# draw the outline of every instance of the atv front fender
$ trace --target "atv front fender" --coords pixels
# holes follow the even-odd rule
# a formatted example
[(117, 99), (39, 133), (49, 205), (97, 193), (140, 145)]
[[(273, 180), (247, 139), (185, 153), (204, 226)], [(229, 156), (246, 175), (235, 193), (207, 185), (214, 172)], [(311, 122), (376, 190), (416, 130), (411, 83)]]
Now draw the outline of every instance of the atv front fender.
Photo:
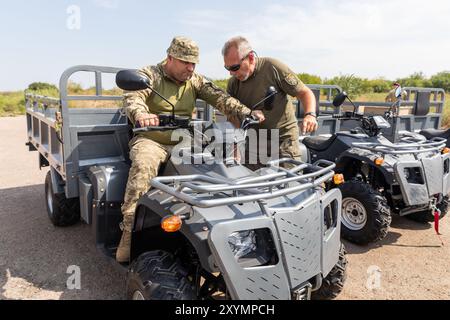
[(374, 161), (380, 156), (374, 155), (376, 154), (368, 153), (367, 151), (354, 148), (351, 148), (342, 153), (336, 160), (336, 172), (343, 173), (346, 167), (350, 162), (355, 160), (362, 163), (365, 163), (379, 171), (382, 175), (387, 184), (392, 185), (395, 181), (395, 176), (393, 173), (392, 168), (388, 165), (384, 164), (380, 166), (376, 165)]

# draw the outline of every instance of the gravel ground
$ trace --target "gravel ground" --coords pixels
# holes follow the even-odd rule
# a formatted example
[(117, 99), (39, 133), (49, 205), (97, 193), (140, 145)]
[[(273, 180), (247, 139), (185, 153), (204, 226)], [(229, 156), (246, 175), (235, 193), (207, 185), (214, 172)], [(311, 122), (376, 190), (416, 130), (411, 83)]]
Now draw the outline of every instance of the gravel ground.
[[(0, 118), (0, 161), (3, 165), (0, 169), (0, 299), (54, 299), (58, 300), (89, 299), (123, 299), (125, 289), (125, 275), (99, 253), (96, 249), (90, 227), (82, 224), (62, 229), (53, 227), (47, 217), (45, 206), (43, 181), (47, 170), (38, 170), (38, 152), (28, 152), (26, 145), (26, 121), (24, 116), (13, 118)], [(338, 299), (422, 299), (445, 300), (450, 299), (450, 229), (448, 216), (441, 221), (441, 237), (446, 246), (442, 246), (431, 225), (423, 225), (398, 217), (394, 217), (389, 235), (379, 243), (366, 246), (357, 246), (346, 242), (348, 254), (348, 277), (344, 290)], [(67, 282), (72, 283), (70, 266), (79, 266), (81, 273), (81, 289), (68, 289)]]

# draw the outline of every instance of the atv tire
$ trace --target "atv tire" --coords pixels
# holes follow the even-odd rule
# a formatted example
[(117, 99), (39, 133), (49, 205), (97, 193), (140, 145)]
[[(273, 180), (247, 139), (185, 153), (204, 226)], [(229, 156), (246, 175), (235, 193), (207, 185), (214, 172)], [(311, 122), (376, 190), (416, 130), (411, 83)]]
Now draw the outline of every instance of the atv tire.
[(64, 227), (73, 225), (80, 220), (80, 207), (79, 198), (75, 198), (67, 199), (64, 193), (58, 194), (54, 194), (50, 170), (47, 174), (45, 181), (45, 186), (46, 206), (48, 215), (53, 225), (59, 227)]
[(346, 252), (345, 248), (342, 243), (339, 254), (339, 259), (337, 263), (330, 272), (323, 280), (321, 287), (316, 291), (312, 292), (311, 297), (314, 300), (327, 300), (336, 298), (340, 294), (342, 290), (347, 277), (346, 267), (348, 262), (346, 256)]
[(170, 253), (163, 251), (151, 251), (145, 253), (140, 256), (132, 263), (128, 272), (127, 281), (127, 299), (132, 300), (192, 300), (196, 299), (193, 286), (187, 278), (187, 272), (180, 264)]
[[(434, 213), (429, 210), (424, 211), (416, 212), (406, 215), (405, 217), (411, 220), (421, 223), (426, 223), (433, 222), (434, 220)], [(446, 215), (449, 207), (449, 197), (445, 196), (441, 202), (435, 206), (441, 211), (440, 218), (441, 219)]]
[(392, 219), (390, 210), (386, 198), (368, 184), (361, 181), (354, 180), (343, 183), (339, 188), (341, 190), (343, 199), (342, 218), (342, 237), (353, 243), (360, 244), (366, 244), (383, 239), (387, 234)]

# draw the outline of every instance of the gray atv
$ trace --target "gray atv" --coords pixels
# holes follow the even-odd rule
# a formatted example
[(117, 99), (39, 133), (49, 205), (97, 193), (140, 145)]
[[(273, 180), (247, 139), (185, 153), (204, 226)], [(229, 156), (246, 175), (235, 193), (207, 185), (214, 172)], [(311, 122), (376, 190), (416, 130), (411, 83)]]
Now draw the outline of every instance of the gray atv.
[[(340, 240), (341, 194), (339, 190), (324, 191), (323, 184), (333, 177), (335, 164), (322, 160), (312, 165), (286, 159), (275, 160), (255, 173), (237, 163), (222, 141), (232, 141), (232, 146), (243, 137), (225, 122), (211, 123), (212, 108), (201, 101), (197, 101), (200, 121), (177, 117), (172, 114), (160, 116), (161, 130), (185, 129), (188, 137), (200, 138), (200, 149), (180, 148), (152, 181), (152, 189), (138, 201), (132, 241), (130, 263), (120, 264), (115, 261), (115, 254), (121, 235), (119, 224), (122, 219), (121, 209), (130, 166), (128, 143), (133, 133), (127, 118), (120, 107), (111, 107), (111, 102), (122, 103), (123, 95), (111, 96), (103, 94), (102, 79), (105, 74), (118, 75), (117, 79), (123, 89), (132, 90), (147, 88), (148, 83), (133, 72), (123, 72), (118, 68), (94, 66), (77, 66), (64, 71), (60, 83), (60, 98), (51, 98), (27, 94), (26, 101), (28, 146), (31, 151), (38, 151), (39, 167), (50, 167), (45, 183), (47, 211), (51, 222), (57, 227), (68, 227), (81, 221), (91, 227), (96, 247), (112, 266), (127, 274), (127, 297), (131, 299), (289, 299), (334, 298), (342, 290), (346, 276), (346, 254)], [(72, 96), (67, 90), (72, 74), (86, 72), (95, 74), (95, 96)], [(70, 103), (81, 100), (94, 102), (90, 108), (69, 108)], [(243, 131), (255, 121), (249, 116), (242, 124)], [(135, 131), (153, 130), (156, 128), (134, 128)], [(107, 108), (96, 108), (97, 104), (106, 103)], [(221, 161), (215, 160), (224, 154), (228, 157)], [(283, 169), (282, 164), (290, 164), (291, 169)]]
[[(341, 292), (346, 278), (346, 254), (340, 239), (340, 224), (341, 192), (337, 189), (326, 192), (322, 186), (333, 177), (335, 164), (322, 160), (310, 165), (290, 159), (281, 159), (269, 162), (267, 166), (257, 171), (251, 171), (228, 156), (224, 161), (216, 161), (218, 155), (230, 155), (228, 141), (236, 142), (239, 136), (229, 123), (212, 123), (200, 120), (190, 121), (173, 115), (163, 115), (160, 127), (135, 128), (133, 132), (184, 129), (192, 136), (199, 134), (202, 138), (202, 151), (198, 152), (192, 146), (185, 146), (173, 154), (159, 176), (151, 181), (152, 189), (140, 199), (137, 206), (127, 285), (127, 296), (131, 299), (258, 299), (280, 300), (317, 298), (322, 299), (334, 298)], [(140, 90), (149, 88), (148, 81), (132, 71), (124, 70), (117, 74), (117, 84), (125, 90)], [(244, 132), (257, 121), (249, 116), (241, 124)], [(210, 134), (211, 130), (215, 135), (213, 140)], [(290, 169), (282, 168), (288, 164)]]
[[(307, 147), (310, 161), (326, 160), (336, 162), (336, 172), (341, 173), (345, 176), (345, 183), (338, 186), (331, 184), (330, 187), (338, 187), (342, 192), (343, 199), (342, 218), (342, 236), (355, 243), (364, 244), (383, 239), (387, 234), (391, 219), (391, 214), (395, 213), (419, 221), (432, 221), (437, 213), (442, 217), (446, 214), (448, 205), (448, 194), (450, 190), (450, 155), (445, 150), (445, 138), (435, 138), (428, 140), (421, 135), (413, 133), (403, 133), (399, 142), (393, 143), (383, 136), (382, 131), (391, 127), (386, 119), (394, 116), (394, 104), (385, 116), (365, 116), (356, 112), (356, 105), (352, 111), (332, 115), (334, 119), (341, 121), (356, 121), (360, 126), (347, 131), (343, 131), (332, 134), (331, 137), (325, 136), (306, 137), (301, 141)], [(348, 98), (345, 92), (338, 95), (332, 103), (338, 108)]]

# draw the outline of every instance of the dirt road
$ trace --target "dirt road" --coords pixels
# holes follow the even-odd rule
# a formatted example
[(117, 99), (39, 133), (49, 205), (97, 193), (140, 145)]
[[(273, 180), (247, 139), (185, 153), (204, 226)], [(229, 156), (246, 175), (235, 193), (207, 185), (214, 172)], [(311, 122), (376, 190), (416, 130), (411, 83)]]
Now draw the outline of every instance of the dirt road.
[[(28, 152), (26, 145), (26, 129), (25, 116), (16, 118), (0, 118), (0, 299), (122, 299), (125, 286), (125, 277), (96, 251), (89, 226), (81, 224), (69, 228), (59, 229), (52, 226), (47, 217), (44, 199), (44, 181), (46, 170), (38, 171), (38, 152)], [(349, 261), (348, 270), (348, 278), (343, 292), (337, 299), (450, 299), (450, 218), (446, 217), (441, 222), (442, 239), (446, 246), (442, 246), (431, 225), (423, 225), (395, 216), (388, 237), (378, 244), (363, 247), (346, 243)], [(68, 289), (67, 283), (72, 284), (71, 277), (74, 273), (70, 266), (78, 266), (81, 273), (81, 289)]]

